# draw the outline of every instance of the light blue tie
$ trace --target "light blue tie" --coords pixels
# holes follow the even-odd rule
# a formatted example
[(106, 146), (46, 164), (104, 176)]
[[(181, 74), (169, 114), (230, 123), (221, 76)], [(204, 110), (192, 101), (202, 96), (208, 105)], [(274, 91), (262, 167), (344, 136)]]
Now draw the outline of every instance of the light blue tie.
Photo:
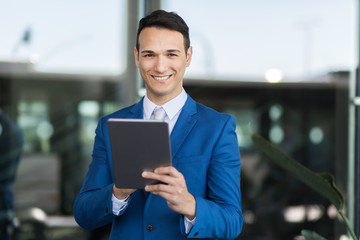
[(164, 121), (165, 117), (166, 117), (166, 113), (164, 109), (161, 107), (156, 107), (153, 112), (154, 119), (157, 120)]

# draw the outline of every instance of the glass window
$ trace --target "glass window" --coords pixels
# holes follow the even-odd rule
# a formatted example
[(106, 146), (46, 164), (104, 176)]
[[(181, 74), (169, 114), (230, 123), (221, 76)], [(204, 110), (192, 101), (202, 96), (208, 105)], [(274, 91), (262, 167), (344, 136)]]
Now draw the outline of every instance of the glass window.
[[(344, 161), (348, 152), (347, 140), (348, 71), (353, 69), (355, 54), (356, 7), (354, 0), (300, 0), (296, 1), (274, 0), (216, 0), (165, 0), (160, 2), (162, 8), (179, 13), (188, 24), (194, 53), (191, 66), (187, 70), (184, 87), (193, 99), (217, 110), (233, 115), (237, 121), (237, 132), (242, 164), (242, 204), (245, 225), (239, 239), (291, 239), (309, 226), (329, 239), (334, 239), (344, 232), (342, 223), (336, 220), (336, 213), (327, 201), (284, 171), (263, 158), (253, 144), (251, 137), (254, 132), (267, 138), (287, 153), (314, 171), (334, 173), (337, 184), (346, 195), (347, 166)], [(26, 221), (30, 209), (34, 220), (38, 212), (46, 215), (41, 233), (52, 239), (68, 239), (99, 238), (98, 233), (107, 235), (109, 226), (92, 232), (81, 230), (72, 217), (72, 206), (91, 162), (95, 131), (100, 116), (113, 112), (127, 105), (132, 91), (128, 87), (137, 69), (133, 61), (126, 63), (133, 55), (134, 42), (128, 42), (127, 32), (136, 35), (136, 29), (126, 27), (136, 23), (138, 14), (144, 12), (145, 0), (71, 1), (19, 0), (0, 3), (0, 111), (8, 115), (19, 128), (23, 142), (18, 141), (20, 133), (11, 139), (21, 146), (22, 153), (17, 163), (17, 172), (14, 184), (14, 204), (20, 224), (19, 237), (29, 236), (38, 230), (38, 221)], [(8, 138), (4, 138), (7, 128), (4, 122), (0, 122), (0, 148), (7, 149)], [(269, 84), (265, 81), (276, 83), (283, 81), (296, 81), (295, 84)], [(325, 81), (316, 85), (302, 80)]]
[(1, 4), (0, 11), (0, 19), (3, 24), (0, 25), (0, 59), (33, 63), (36, 70), (50, 72), (92, 73), (111, 74), (119, 74), (125, 70), (126, 62), (126, 23), (127, 13), (125, 0), (119, 1), (115, 0), (103, 1), (88, 0), (72, 1), (68, 0), (58, 1), (35, 0), (29, 1), (22, 0), (18, 1), (7, 1)]
[(194, 53), (191, 65), (187, 73), (187, 78), (218, 79), (228, 79), (252, 81), (260, 81), (265, 80), (264, 75), (269, 69), (278, 74), (280, 72), (284, 81), (302, 80), (332, 71), (345, 70), (350, 70), (352, 66), (354, 57), (355, 21), (355, 10), (354, 1), (348, 0), (311, 0), (297, 1), (275, 0), (269, 1), (263, 0), (247, 1), (229, 0), (225, 1), (207, 0), (194, 1), (190, 0), (179, 1), (173, 0), (162, 1), (163, 9), (179, 13), (189, 25), (192, 44)]

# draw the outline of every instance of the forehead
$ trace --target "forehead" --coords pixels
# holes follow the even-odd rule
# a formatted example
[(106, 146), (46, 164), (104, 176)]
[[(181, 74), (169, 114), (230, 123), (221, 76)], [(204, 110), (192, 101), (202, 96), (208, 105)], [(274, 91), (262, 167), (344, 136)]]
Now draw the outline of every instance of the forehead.
[(184, 51), (184, 39), (183, 35), (179, 32), (174, 30), (170, 30), (165, 28), (149, 27), (147, 27), (142, 30), (139, 35), (139, 47), (140, 49), (149, 48), (175, 48), (179, 50)]

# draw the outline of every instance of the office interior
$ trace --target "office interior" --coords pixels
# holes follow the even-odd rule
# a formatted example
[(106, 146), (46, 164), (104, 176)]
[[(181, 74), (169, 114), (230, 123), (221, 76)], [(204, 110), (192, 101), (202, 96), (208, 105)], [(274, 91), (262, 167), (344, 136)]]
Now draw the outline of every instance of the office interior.
[(18, 164), (13, 186), (16, 226), (13, 239), (25, 240), (36, 239), (56, 240), (107, 239), (110, 225), (93, 231), (81, 230), (72, 217), (72, 205), (80, 189), (90, 161), (97, 122), (100, 117), (136, 102), (146, 93), (134, 62), (133, 49), (135, 44), (137, 25), (140, 18), (153, 10), (160, 9), (177, 12), (189, 24), (191, 44), (194, 49), (192, 62), (185, 75), (184, 88), (193, 99), (219, 111), (233, 115), (237, 121), (237, 132), (242, 163), (241, 169), (242, 207), (244, 218), (243, 232), (235, 239), (260, 240), (301, 239), (301, 230), (306, 229), (316, 232), (327, 239), (351, 239), (346, 227), (332, 203), (291, 174), (264, 157), (253, 143), (251, 136), (256, 133), (261, 135), (304, 166), (317, 173), (326, 172), (333, 175), (337, 186), (344, 198), (344, 211), (358, 237), (360, 233), (359, 194), (359, 146), (358, 111), (359, 77), (357, 73), (359, 54), (359, 2), (354, 0), (240, 0), (180, 0), (150, 0), (68, 1), (23, 0), (14, 2), (2, 1), (0, 7), (0, 109), (14, 121), (21, 130), (23, 138), (22, 154)]

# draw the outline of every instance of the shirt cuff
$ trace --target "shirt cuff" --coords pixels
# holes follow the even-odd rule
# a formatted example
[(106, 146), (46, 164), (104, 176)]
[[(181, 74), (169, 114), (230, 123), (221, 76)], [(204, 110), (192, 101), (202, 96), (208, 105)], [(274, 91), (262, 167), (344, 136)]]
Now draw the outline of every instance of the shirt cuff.
[(126, 197), (127, 198), (121, 200), (115, 197), (113, 193), (112, 196), (112, 202), (113, 204), (112, 211), (114, 215), (118, 216), (120, 212), (121, 211), (127, 206), (129, 197), (130, 197), (130, 195)]
[(195, 223), (196, 217), (192, 220), (190, 220), (186, 217), (184, 216), (185, 232), (187, 234), (188, 234), (194, 225)]

